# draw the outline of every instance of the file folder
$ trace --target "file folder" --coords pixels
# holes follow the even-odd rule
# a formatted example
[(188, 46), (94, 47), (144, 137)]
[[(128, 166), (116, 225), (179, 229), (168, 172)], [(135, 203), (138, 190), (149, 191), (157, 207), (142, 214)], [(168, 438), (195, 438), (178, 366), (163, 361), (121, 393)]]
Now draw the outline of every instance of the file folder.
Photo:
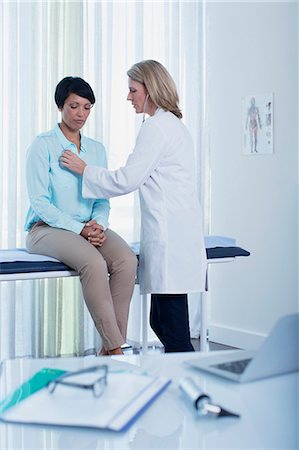
[(130, 426), (169, 385), (172, 380), (162, 377), (155, 377), (145, 374), (124, 371), (108, 372), (108, 381), (103, 395), (99, 398), (95, 398), (92, 393), (81, 389), (59, 386), (52, 395), (47, 388), (48, 383), (62, 375), (66, 371), (44, 368), (38, 372), (31, 378), (25, 382), (0, 403), (0, 420), (4, 422), (24, 424), (30, 424), (75, 427), (95, 428), (116, 431), (123, 431), (129, 428)]

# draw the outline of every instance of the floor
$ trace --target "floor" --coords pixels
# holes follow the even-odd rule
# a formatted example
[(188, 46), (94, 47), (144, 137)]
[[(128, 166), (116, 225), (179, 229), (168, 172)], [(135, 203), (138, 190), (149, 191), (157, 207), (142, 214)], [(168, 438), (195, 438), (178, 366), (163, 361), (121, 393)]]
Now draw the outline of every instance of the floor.
[[(125, 353), (129, 353), (138, 354), (140, 353), (140, 347), (137, 342), (132, 341), (128, 341), (128, 347), (123, 349)], [(217, 343), (213, 342), (209, 342), (209, 350), (211, 351), (224, 350), (232, 350), (236, 348)], [(164, 351), (163, 346), (159, 343), (155, 344), (157, 345), (152, 345), (152, 343), (150, 343), (149, 348), (149, 352), (154, 353), (154, 352), (158, 352), (162, 353)], [(200, 343), (199, 339), (191, 339), (192, 344), (195, 350), (196, 351), (200, 351)]]
[[(232, 347), (218, 343), (213, 342), (209, 342), (209, 349), (210, 351), (225, 350), (233, 350), (236, 348)], [(195, 350), (195, 351), (199, 351), (199, 339), (191, 339), (192, 344)]]

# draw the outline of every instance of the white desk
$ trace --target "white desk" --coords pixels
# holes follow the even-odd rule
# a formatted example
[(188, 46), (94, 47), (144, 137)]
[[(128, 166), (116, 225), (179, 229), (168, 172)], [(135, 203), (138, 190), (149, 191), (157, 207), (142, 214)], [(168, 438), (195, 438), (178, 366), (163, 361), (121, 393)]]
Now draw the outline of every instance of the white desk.
[[(72, 370), (103, 362), (114, 365), (122, 364), (132, 366), (142, 367), (150, 373), (158, 373), (173, 378), (173, 384), (139, 418), (126, 433), (118, 434), (102, 431), (75, 429), (11, 425), (0, 423), (0, 450), (82, 450), (86, 449), (99, 450), (142, 450), (157, 449), (161, 450), (242, 449), (283, 449), (294, 450), (298, 448), (298, 400), (299, 372), (241, 385), (186, 368), (183, 364), (184, 360), (192, 358), (205, 358), (205, 354), (195, 353), (182, 354), (151, 355), (91, 358), (39, 359), (6, 361), (0, 380), (0, 394), (2, 398), (42, 367), (52, 367)], [(212, 396), (213, 400), (225, 407), (241, 414), (241, 419), (227, 418), (209, 420), (196, 418), (183, 399), (177, 387), (177, 381), (186, 374), (194, 376), (200, 383), (203, 389)]]

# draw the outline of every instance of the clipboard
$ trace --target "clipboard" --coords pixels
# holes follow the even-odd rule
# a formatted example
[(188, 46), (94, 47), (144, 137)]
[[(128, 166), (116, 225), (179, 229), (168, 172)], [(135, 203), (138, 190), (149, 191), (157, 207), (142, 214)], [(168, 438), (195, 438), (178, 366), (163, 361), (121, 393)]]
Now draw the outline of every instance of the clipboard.
[(149, 375), (125, 371), (109, 371), (107, 385), (103, 394), (100, 398), (95, 398), (91, 392), (87, 392), (83, 389), (61, 387), (52, 394), (48, 392), (47, 386), (49, 382), (63, 375), (67, 371), (45, 368), (38, 372), (2, 401), (0, 403), (0, 421), (10, 423), (42, 425), (91, 428), (115, 431), (119, 432), (128, 429), (136, 420), (157, 398), (170, 384), (172, 380), (162, 377), (154, 377)]

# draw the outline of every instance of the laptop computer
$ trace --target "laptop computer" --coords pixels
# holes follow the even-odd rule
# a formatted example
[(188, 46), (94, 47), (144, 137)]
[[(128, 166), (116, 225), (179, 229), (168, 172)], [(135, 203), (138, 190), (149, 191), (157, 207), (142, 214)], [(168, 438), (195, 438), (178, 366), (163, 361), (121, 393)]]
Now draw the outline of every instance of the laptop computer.
[(186, 362), (189, 366), (242, 383), (299, 370), (299, 314), (290, 314), (279, 319), (259, 349), (254, 351), (241, 350), (231, 351), (223, 351), (222, 355), (211, 355), (204, 358), (193, 359)]

